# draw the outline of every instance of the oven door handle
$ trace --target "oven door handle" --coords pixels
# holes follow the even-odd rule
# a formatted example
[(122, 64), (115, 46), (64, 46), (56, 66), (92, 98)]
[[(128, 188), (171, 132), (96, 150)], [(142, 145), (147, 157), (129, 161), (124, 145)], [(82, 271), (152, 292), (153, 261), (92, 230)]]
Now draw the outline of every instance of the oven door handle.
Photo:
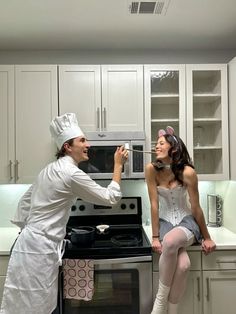
[(142, 256), (130, 257), (119, 258), (109, 259), (97, 259), (93, 261), (94, 263), (94, 265), (100, 265), (115, 264), (132, 263), (137, 262), (141, 262), (152, 261), (152, 256), (150, 255), (146, 256)]

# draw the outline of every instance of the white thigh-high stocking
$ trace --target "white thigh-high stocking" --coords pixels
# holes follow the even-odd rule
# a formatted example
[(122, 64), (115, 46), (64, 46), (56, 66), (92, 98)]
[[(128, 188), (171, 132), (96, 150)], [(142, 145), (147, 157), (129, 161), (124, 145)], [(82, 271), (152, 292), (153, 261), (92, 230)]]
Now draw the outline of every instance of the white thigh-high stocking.
[(177, 314), (178, 304), (175, 304), (168, 302), (168, 314)]
[(151, 314), (166, 314), (167, 312), (167, 302), (170, 289), (170, 287), (165, 286), (159, 279), (159, 284), (158, 291), (156, 297)]
[(179, 251), (181, 248), (185, 248), (188, 244), (188, 239), (185, 232), (182, 229), (178, 228), (174, 228), (169, 232), (165, 235), (162, 244), (162, 253), (160, 257), (159, 264), (159, 276), (161, 282), (166, 286), (170, 287), (172, 284), (177, 265)]
[(186, 286), (187, 282), (188, 273), (190, 266), (190, 260), (188, 255), (184, 248), (181, 248), (178, 255), (176, 269), (172, 282), (170, 291), (169, 296), (169, 301), (173, 304), (178, 304), (181, 299), (185, 291)]

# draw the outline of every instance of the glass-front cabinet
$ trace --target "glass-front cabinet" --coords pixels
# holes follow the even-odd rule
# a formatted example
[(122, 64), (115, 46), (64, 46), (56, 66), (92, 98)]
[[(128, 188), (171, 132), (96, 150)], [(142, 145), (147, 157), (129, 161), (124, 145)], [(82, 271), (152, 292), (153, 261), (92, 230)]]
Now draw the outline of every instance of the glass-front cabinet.
[[(175, 129), (175, 133), (180, 136), (184, 140), (186, 140), (186, 134), (185, 130), (186, 116), (185, 112), (186, 108), (185, 103), (185, 66), (181, 65), (173, 65), (169, 66), (161, 65), (147, 65), (145, 68), (145, 98), (146, 128), (147, 146), (153, 150), (156, 143), (158, 130), (162, 129), (166, 129), (166, 126), (171, 126)], [(155, 154), (152, 155), (152, 161), (155, 157)]]
[[(169, 125), (175, 128), (175, 134), (179, 135), (186, 144), (189, 152), (194, 164), (200, 180), (224, 180), (229, 178), (228, 153), (228, 110), (227, 87), (227, 64), (197, 64), (193, 65), (146, 65), (144, 69), (145, 71), (145, 98), (147, 147), (152, 150), (155, 146), (158, 130)], [(152, 154), (152, 160), (156, 157)]]
[(194, 164), (197, 172), (202, 180), (223, 180), (229, 178), (229, 171), (228, 136), (228, 110), (227, 87), (227, 65), (208, 64), (206, 65), (186, 65), (187, 106), (187, 144), (190, 154), (193, 158)]

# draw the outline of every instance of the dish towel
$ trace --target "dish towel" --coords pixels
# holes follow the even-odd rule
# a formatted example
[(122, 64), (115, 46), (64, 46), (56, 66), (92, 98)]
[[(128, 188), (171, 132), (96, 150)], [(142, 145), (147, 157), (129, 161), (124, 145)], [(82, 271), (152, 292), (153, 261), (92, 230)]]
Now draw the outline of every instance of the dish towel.
[(94, 291), (94, 264), (92, 260), (82, 259), (63, 259), (63, 272), (64, 284), (63, 282), (64, 290), (64, 298), (82, 300), (89, 301), (92, 299)]

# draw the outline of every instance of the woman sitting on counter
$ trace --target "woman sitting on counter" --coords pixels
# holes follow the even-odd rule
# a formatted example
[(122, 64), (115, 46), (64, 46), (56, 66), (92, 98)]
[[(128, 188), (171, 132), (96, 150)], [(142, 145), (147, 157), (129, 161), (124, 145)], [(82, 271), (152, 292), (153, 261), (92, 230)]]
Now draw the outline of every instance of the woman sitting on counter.
[(216, 245), (210, 236), (205, 222), (204, 215), (199, 203), (198, 181), (197, 175), (191, 162), (189, 154), (185, 145), (181, 139), (175, 135), (173, 127), (167, 127), (166, 130), (159, 130), (156, 148), (156, 161), (147, 165), (145, 174), (148, 190), (151, 208), (152, 230), (152, 243), (153, 251), (160, 254), (159, 265), (159, 287), (151, 314), (177, 314), (178, 305), (185, 290), (188, 270), (190, 266), (190, 261), (187, 253), (186, 248), (196, 242), (201, 243), (203, 251), (207, 254), (215, 250)]

